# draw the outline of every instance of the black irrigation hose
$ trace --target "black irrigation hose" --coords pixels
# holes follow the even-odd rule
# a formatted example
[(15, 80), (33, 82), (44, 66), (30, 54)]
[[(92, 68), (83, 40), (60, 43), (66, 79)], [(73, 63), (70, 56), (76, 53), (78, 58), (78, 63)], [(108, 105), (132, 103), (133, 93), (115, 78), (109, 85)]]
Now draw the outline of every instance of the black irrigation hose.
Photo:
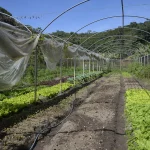
[[(77, 99), (75, 98), (72, 103), (71, 105), (72, 105), (71, 109), (68, 115), (61, 121), (57, 124), (47, 129), (49, 129), (49, 131), (52, 129), (57, 127), (61, 124), (70, 116), (73, 111), (74, 107), (74, 101)], [(31, 146), (29, 150), (33, 150), (35, 147), (38, 141), (39, 136), (42, 134), (44, 134), (44, 129), (42, 132), (37, 134), (32, 145)]]

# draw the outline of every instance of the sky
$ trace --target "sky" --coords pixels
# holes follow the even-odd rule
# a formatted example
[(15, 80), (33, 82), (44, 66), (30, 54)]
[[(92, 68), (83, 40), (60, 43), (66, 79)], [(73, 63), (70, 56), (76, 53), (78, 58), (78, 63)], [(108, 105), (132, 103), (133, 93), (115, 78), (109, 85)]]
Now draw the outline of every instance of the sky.
[[(12, 13), (13, 17), (17, 17), (19, 21), (25, 25), (30, 25), (36, 28), (40, 27), (43, 29), (55, 18), (61, 13), (67, 9), (83, 1), (84, 0), (1, 0), (0, 2), (0, 6)], [(45, 33), (50, 33), (54, 32), (58, 30), (68, 32), (75, 32), (82, 27), (89, 23), (102, 18), (113, 16), (121, 16), (122, 12), (121, 5), (121, 0), (91, 0), (69, 11), (59, 18), (48, 27), (45, 31)], [(150, 18), (150, 1), (148, 0), (124, 0), (124, 6), (125, 15), (132, 15), (141, 16), (145, 17)], [(122, 19), (123, 18), (119, 17), (100, 21), (85, 28), (80, 31), (81, 32), (86, 32), (89, 30), (98, 32), (99, 31), (103, 31), (113, 29), (117, 27), (122, 25)], [(134, 18), (129, 18), (125, 17), (125, 25), (129, 24), (131, 22), (144, 22), (145, 20), (144, 19)]]

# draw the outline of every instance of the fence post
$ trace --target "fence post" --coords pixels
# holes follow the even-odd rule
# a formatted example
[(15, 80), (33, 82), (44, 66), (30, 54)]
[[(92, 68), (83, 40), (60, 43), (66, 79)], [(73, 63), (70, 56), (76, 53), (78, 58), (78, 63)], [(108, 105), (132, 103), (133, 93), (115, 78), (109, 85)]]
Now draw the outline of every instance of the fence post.
[(145, 55), (144, 57), (144, 67), (146, 62), (145, 59)]
[(91, 59), (89, 59), (89, 74), (91, 71)]
[(93, 73), (94, 71), (94, 58), (93, 60)]
[(61, 47), (60, 58), (60, 93), (62, 93), (62, 49)]
[(121, 52), (120, 55), (120, 72), (122, 69), (121, 58)]
[(37, 60), (38, 54), (37, 56), (38, 50), (38, 46), (36, 46), (35, 51), (35, 67), (34, 65), (35, 69), (34, 67), (35, 71), (35, 76), (34, 74), (35, 78), (35, 82), (34, 80), (35, 84), (34, 93), (34, 99), (36, 102), (37, 98), (37, 77), (38, 73), (37, 66), (38, 68), (37, 64), (38, 66)]
[(84, 75), (85, 67), (84, 60), (83, 58), (83, 77)]
[(68, 57), (67, 59), (67, 69), (68, 67)]
[(76, 57), (74, 57), (74, 85), (76, 85)]

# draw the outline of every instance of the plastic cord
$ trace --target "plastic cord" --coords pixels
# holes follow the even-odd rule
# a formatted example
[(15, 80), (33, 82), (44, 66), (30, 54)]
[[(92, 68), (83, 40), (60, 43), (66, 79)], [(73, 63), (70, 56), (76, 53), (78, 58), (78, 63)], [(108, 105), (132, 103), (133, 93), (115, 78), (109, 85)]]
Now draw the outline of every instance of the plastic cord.
[[(74, 108), (74, 101), (77, 99), (73, 100), (71, 109), (69, 114), (61, 121), (57, 124), (47, 129), (49, 129), (49, 131), (52, 129), (57, 127), (65, 121), (71, 114)], [(44, 129), (42, 132), (37, 134), (34, 141), (29, 150), (33, 150), (35, 147), (37, 142), (40, 135), (44, 133)]]

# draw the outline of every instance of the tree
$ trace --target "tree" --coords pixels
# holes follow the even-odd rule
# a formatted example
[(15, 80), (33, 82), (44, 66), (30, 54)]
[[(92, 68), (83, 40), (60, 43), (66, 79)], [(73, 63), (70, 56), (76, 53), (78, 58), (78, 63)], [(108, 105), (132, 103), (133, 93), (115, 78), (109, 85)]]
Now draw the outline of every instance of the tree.
[(0, 8), (0, 12), (7, 14), (11, 16), (13, 15), (5, 9), (1, 7)]

